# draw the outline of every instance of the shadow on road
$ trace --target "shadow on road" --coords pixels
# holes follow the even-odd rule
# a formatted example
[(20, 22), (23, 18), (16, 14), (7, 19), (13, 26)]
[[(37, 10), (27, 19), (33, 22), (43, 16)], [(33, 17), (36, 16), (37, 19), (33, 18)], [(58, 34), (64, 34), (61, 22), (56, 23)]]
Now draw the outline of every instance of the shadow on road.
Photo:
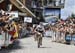
[(24, 47), (20, 46), (20, 44), (19, 40), (18, 40), (13, 43), (15, 44), (10, 45), (6, 48), (2, 48), (2, 50), (0, 50), (0, 53), (10, 53), (11, 51), (14, 52), (14, 50), (18, 50), (23, 48)]
[(19, 39), (29, 38), (33, 36), (25, 36), (23, 37), (19, 37)]
[(52, 48), (50, 47), (39, 47), (42, 48)]

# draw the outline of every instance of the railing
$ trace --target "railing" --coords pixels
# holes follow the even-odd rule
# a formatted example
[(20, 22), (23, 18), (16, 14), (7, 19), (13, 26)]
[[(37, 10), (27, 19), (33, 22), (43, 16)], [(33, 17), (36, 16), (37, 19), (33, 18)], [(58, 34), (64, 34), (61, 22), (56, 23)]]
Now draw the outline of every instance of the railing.
[(32, 3), (32, 7), (36, 6), (37, 7), (45, 7), (43, 6), (47, 7), (45, 6), (56, 7), (60, 7), (60, 8), (64, 7), (65, 1), (66, 0), (39, 0), (41, 1), (36, 0), (38, 1), (33, 1)]

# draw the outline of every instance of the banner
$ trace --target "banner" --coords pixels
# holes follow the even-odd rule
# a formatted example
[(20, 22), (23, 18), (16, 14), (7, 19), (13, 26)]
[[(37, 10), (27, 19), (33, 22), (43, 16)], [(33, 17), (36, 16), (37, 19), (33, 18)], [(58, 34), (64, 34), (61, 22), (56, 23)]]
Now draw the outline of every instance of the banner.
[(12, 12), (7, 11), (6, 13), (13, 17), (14, 18), (18, 18), (18, 11), (10, 11)]
[(24, 22), (31, 23), (32, 23), (32, 18), (30, 17), (24, 17)]

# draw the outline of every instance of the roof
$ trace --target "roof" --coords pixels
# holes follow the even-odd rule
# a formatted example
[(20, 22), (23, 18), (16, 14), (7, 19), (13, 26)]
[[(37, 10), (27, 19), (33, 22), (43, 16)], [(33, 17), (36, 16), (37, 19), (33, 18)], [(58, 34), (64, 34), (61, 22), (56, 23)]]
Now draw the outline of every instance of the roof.
[(30, 16), (36, 17), (34, 13), (33, 13), (24, 5), (18, 0), (10, 0), (10, 2), (14, 5), (21, 11), (24, 13), (28, 13), (26, 14)]

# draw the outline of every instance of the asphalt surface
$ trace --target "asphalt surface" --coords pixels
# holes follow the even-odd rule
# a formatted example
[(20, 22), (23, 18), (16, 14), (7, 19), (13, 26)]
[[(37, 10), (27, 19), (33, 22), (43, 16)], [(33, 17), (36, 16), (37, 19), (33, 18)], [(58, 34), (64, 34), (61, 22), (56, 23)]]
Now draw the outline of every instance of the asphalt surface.
[(14, 45), (9, 47), (5, 49), (3, 48), (4, 49), (0, 50), (0, 53), (75, 53), (75, 46), (73, 45), (68, 45), (59, 43), (51, 42), (51, 38), (45, 37), (43, 39), (43, 45), (39, 48), (37, 48), (37, 42), (35, 42), (33, 37), (28, 37), (26, 38), (20, 39), (15, 42)]

